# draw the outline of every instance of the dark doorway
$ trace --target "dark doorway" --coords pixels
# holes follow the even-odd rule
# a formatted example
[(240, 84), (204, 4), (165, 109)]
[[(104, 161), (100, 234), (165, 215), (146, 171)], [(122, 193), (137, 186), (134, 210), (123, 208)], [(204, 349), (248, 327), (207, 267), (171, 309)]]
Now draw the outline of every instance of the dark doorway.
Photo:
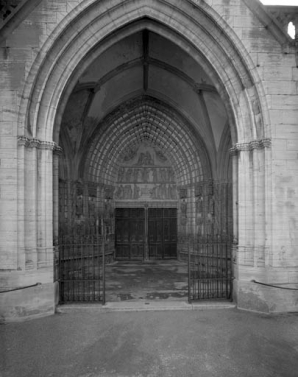
[(117, 260), (143, 260), (145, 252), (145, 208), (117, 208), (115, 211), (115, 256)]
[(177, 208), (149, 208), (148, 213), (148, 232), (149, 254), (149, 259), (177, 259)]
[(117, 208), (115, 212), (115, 258), (118, 260), (135, 260), (158, 259), (177, 259), (177, 208)]

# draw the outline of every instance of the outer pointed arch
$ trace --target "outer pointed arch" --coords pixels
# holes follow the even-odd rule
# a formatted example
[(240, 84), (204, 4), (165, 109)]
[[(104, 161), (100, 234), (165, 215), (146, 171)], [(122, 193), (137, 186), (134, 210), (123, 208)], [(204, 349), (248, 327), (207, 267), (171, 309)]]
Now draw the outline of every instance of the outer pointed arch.
[[(53, 131), (56, 114), (61, 97), (73, 73), (87, 55), (116, 30), (143, 18), (147, 17), (163, 26), (171, 37), (175, 34), (177, 44), (187, 52), (196, 52), (196, 60), (203, 56), (207, 58), (206, 64), (214, 74), (219, 87), (219, 93), (226, 96), (227, 113), (236, 120), (230, 122), (231, 126), (235, 123), (235, 128), (232, 132), (233, 144), (237, 141), (241, 142), (265, 137), (264, 121), (267, 122), (266, 101), (261, 100), (262, 88), (260, 81), (246, 50), (233, 31), (220, 17), (213, 9), (204, 2), (195, 5), (189, 0), (182, 3), (180, 1), (154, 0), (149, 3), (144, 0), (133, 1), (129, 0), (125, 1), (116, 0), (112, 2), (84, 2), (84, 9), (75, 8), (56, 29), (51, 39), (47, 41), (31, 70), (24, 91), (19, 120), (19, 125), (25, 124), (27, 128), (27, 134), (47, 140), (53, 140)], [(51, 55), (51, 59), (46, 59), (47, 54)], [(254, 109), (258, 109), (258, 115)]]

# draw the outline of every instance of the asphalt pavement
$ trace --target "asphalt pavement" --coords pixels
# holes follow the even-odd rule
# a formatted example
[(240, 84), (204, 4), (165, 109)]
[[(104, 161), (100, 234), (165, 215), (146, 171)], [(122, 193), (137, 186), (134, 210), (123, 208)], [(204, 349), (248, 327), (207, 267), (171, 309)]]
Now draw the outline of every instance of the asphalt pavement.
[(79, 308), (48, 317), (20, 323), (11, 323), (0, 326), (0, 339), (1, 377), (77, 377), (180, 377), (184, 376), (209, 377), (298, 377), (298, 314), (276, 315), (265, 315), (241, 311), (234, 308), (227, 309), (146, 311), (100, 311), (93, 308)]

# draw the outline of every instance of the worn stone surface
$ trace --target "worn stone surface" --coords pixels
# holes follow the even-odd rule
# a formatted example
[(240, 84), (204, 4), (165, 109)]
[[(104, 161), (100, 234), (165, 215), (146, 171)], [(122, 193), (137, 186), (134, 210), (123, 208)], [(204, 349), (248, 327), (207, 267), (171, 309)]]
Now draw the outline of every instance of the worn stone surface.
[(131, 301), (155, 301), (163, 300), (172, 301), (181, 300), (185, 302), (188, 300), (188, 278), (187, 265), (185, 262), (171, 261), (152, 261), (148, 262), (116, 262), (106, 267), (106, 302)]

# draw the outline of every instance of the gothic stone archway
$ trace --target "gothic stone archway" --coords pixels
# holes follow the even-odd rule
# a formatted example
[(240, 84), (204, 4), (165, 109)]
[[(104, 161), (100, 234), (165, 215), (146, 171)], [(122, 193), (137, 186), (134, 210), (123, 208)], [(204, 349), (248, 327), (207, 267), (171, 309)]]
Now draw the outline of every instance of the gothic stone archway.
[[(58, 234), (58, 166), (59, 138), (65, 131), (61, 127), (61, 120), (70, 97), (77, 88), (78, 80), (89, 66), (118, 41), (145, 29), (162, 37), (171, 42), (193, 58), (194, 64), (202, 67), (205, 74), (202, 81), (190, 74), (183, 75), (178, 67), (168, 67), (168, 62), (161, 63), (153, 59), (149, 62), (145, 50), (141, 59), (143, 69), (135, 62), (129, 64), (123, 63), (126, 68), (139, 67), (140, 76), (148, 72), (158, 78), (158, 72), (167, 71), (168, 78), (172, 75), (179, 78), (179, 90), (153, 88), (148, 94), (175, 108), (195, 127), (200, 124), (197, 130), (206, 144), (209, 158), (216, 149), (224, 152), (210, 161), (212, 174), (219, 174), (217, 166), (228, 166), (221, 161), (228, 161), (227, 146), (232, 144), (234, 207), (234, 234), (238, 241), (236, 280), (240, 282), (236, 292), (246, 292), (248, 285), (246, 272), (252, 268), (255, 274), (263, 276), (274, 261), (272, 254), (264, 252), (272, 241), (265, 236), (271, 225), (271, 213), (270, 196), (265, 195), (265, 189), (270, 183), (270, 129), (269, 124), (264, 91), (255, 63), (238, 37), (236, 31), (229, 27), (213, 7), (204, 2), (197, 4), (190, 0), (184, 2), (181, 9), (181, 2), (153, 1), (148, 5), (146, 1), (135, 2), (127, 1), (115, 1), (113, 9), (106, 9), (102, 2), (86, 2), (80, 8), (68, 14), (41, 47), (26, 79), (21, 100), (19, 115), (19, 178), (18, 243), (25, 246), (15, 254), (16, 265), (21, 268), (35, 268), (46, 272), (45, 279), (50, 279), (53, 244)], [(83, 83), (91, 94), (97, 94), (102, 111), (99, 121), (125, 101), (140, 96), (137, 87), (129, 93), (122, 92), (120, 98), (112, 90), (112, 102), (103, 100), (104, 88), (109, 77), (105, 76), (98, 80), (97, 85), (90, 88), (88, 82)], [(214, 93), (221, 98), (226, 119), (222, 128), (228, 137), (219, 139), (210, 131), (208, 113), (208, 103), (214, 101)], [(191, 87), (196, 99), (187, 103), (173, 97), (172, 93), (184, 94), (186, 86)], [(32, 173), (39, 177), (35, 190), (29, 190)], [(199, 123), (193, 111), (198, 103), (200, 108)], [(234, 13), (240, 15), (243, 4), (233, 8)], [(148, 89), (145, 79), (142, 91)], [(25, 210), (29, 206), (35, 209), (31, 212)], [(153, 68), (147, 72), (148, 62)], [(24, 236), (33, 233), (39, 237)], [(71, 163), (80, 164), (80, 159)], [(154, 81), (163, 84), (162, 79)], [(63, 144), (63, 149), (67, 150), (68, 146)], [(124, 75), (131, 78), (137, 75)], [(72, 27), (78, 31), (75, 35)], [(23, 173), (30, 171), (31, 175)]]

